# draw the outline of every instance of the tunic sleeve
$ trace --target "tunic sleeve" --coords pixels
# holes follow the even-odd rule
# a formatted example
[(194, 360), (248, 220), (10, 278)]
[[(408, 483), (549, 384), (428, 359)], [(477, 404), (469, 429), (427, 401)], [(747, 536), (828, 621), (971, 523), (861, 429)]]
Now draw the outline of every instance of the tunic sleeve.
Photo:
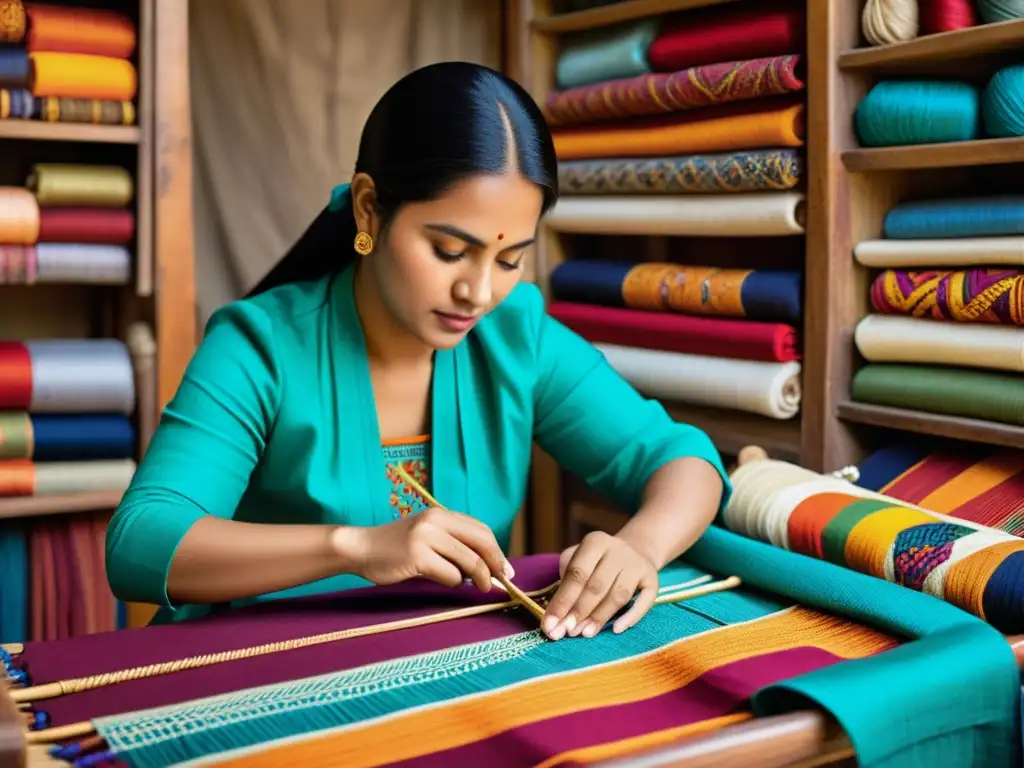
[(263, 452), (278, 407), (280, 370), (273, 350), (272, 320), (264, 310), (248, 302), (229, 305), (215, 313), (174, 397), (163, 412), (160, 423), (134, 477), (109, 526), (106, 541), (106, 569), (111, 589), (121, 600), (170, 605), (166, 590), (168, 570), (178, 545), (191, 526), (205, 514), (231, 519), (248, 485), (251, 474)]
[(717, 449), (705, 432), (694, 426), (676, 422), (659, 402), (643, 397), (611, 367), (599, 350), (542, 310), (537, 325), (537, 354), (538, 378), (535, 390), (535, 440), (563, 467), (581, 476), (596, 490), (625, 510), (632, 512), (639, 506), (647, 480), (661, 466), (677, 458), (694, 457), (707, 461), (717, 470), (725, 486), (722, 501), (723, 508), (731, 492), (731, 486)]

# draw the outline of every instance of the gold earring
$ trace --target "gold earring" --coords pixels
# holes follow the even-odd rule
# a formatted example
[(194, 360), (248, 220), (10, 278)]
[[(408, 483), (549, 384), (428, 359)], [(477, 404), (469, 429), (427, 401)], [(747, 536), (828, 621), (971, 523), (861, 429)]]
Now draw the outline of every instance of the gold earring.
[(373, 245), (373, 238), (367, 233), (361, 232), (356, 235), (354, 242), (354, 248), (356, 252), (363, 256), (367, 255), (372, 251)]

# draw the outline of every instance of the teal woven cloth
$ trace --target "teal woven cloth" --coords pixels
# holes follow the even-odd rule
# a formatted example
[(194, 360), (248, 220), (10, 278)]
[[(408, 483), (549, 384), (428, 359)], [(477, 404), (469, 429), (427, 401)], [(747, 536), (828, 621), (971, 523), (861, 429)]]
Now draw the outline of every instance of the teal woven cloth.
[(556, 66), (556, 78), (559, 89), (572, 88), (608, 80), (638, 76), (650, 71), (647, 55), (648, 48), (658, 33), (659, 23), (655, 18), (568, 36), (564, 44)]
[(831, 713), (847, 732), (857, 752), (859, 765), (865, 768), (968, 768), (1008, 768), (1021, 765), (1020, 675), (1011, 649), (1001, 634), (978, 618), (933, 597), (823, 561), (788, 552), (713, 526), (683, 558), (689, 563), (712, 572), (738, 575), (747, 585), (789, 597), (805, 605), (841, 615), (912, 640), (879, 655), (830, 666), (763, 689), (753, 696), (753, 708), (758, 715), (776, 715), (815, 705)]

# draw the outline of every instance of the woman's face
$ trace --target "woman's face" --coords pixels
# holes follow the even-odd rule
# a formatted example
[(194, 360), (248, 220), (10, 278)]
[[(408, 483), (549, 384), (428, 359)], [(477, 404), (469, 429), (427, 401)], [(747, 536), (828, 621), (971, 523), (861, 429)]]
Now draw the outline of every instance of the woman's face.
[(534, 241), (544, 199), (539, 187), (514, 173), (502, 175), (484, 175), (463, 180), (437, 200), (404, 206), (389, 224), (384, 240), (362, 262), (371, 272), (384, 305), (398, 325), (432, 349), (446, 349), (455, 346), (485, 314), (502, 302), (521, 279), (526, 250)]

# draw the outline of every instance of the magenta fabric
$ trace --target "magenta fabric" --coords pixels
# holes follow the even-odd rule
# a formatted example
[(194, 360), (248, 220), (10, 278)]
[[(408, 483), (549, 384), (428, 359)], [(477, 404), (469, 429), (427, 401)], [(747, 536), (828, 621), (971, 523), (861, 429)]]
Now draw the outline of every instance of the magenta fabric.
[[(423, 580), (389, 587), (371, 587), (325, 596), (275, 601), (193, 621), (47, 642), (28, 643), (16, 662), (29, 673), (33, 685), (187, 657), (437, 613), (442, 610), (507, 600), (505, 593), (497, 587), (485, 595), (469, 584), (453, 590)], [(168, 705), (207, 696), (333, 672), (403, 656), (492, 639), (535, 628), (538, 622), (522, 608), (373, 636), (362, 637), (114, 685), (37, 703), (37, 709), (48, 712), (54, 726), (145, 708)], [(515, 583), (526, 592), (544, 587), (558, 579), (558, 555), (542, 555), (512, 560), (517, 573)]]
[(453, 766), (534, 765), (560, 753), (629, 738), (694, 723), (744, 710), (750, 697), (760, 688), (842, 661), (838, 656), (814, 647), (804, 647), (771, 653), (723, 665), (701, 676), (682, 689), (629, 704), (586, 710), (508, 730), (493, 737), (458, 748), (390, 764), (391, 768), (449, 768)]

